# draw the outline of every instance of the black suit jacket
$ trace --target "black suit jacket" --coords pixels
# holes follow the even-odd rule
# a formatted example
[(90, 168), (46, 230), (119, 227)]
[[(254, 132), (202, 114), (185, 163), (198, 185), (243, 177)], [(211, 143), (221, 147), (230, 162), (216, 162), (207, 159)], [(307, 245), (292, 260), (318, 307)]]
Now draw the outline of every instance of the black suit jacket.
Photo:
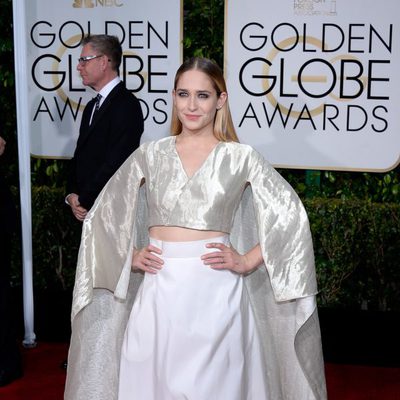
[(144, 126), (143, 117), (139, 101), (133, 94), (126, 89), (124, 83), (120, 82), (108, 95), (94, 117), (89, 127), (90, 119), (94, 105), (95, 99), (91, 100), (84, 109), (76, 149), (71, 163), (71, 167), (67, 190), (67, 194), (74, 193), (78, 194), (80, 203), (85, 208), (89, 210), (100, 192), (109, 179), (129, 156), (139, 145)]

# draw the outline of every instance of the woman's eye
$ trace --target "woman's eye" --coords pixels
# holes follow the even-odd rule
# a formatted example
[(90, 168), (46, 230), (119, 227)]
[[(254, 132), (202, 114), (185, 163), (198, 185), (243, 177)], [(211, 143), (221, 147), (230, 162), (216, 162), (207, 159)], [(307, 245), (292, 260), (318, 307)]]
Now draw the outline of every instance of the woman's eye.
[(209, 98), (209, 95), (205, 93), (200, 93), (199, 95), (199, 99), (200, 98), (206, 99)]
[(177, 93), (179, 97), (187, 97), (187, 92), (179, 92)]

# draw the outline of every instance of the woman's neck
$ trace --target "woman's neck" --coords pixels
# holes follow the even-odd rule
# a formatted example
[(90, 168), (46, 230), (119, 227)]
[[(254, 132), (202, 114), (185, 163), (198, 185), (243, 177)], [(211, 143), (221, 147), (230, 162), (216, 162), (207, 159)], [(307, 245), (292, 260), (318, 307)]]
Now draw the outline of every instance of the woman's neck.
[(176, 143), (185, 144), (191, 144), (191, 143), (199, 145), (205, 145), (216, 144), (219, 140), (214, 136), (213, 132), (198, 132), (196, 133), (192, 132), (188, 132), (182, 131), (182, 133), (176, 136)]

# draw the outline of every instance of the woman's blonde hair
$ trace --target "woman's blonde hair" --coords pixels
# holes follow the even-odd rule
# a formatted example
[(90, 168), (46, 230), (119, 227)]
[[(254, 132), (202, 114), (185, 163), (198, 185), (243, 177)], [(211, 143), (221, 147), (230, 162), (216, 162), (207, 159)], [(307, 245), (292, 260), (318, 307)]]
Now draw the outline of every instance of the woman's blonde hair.
[[(220, 96), (222, 92), (227, 92), (225, 80), (222, 72), (218, 65), (212, 61), (206, 58), (193, 57), (184, 62), (177, 71), (174, 82), (174, 91), (176, 89), (178, 82), (183, 73), (192, 70), (197, 70), (206, 74), (210, 79), (218, 97)], [(239, 142), (233, 123), (227, 99), (222, 107), (218, 110), (217, 110), (214, 122), (214, 136), (220, 141), (227, 142), (232, 141)], [(171, 135), (179, 135), (182, 130), (182, 124), (178, 117), (174, 106), (173, 108), (171, 124)]]

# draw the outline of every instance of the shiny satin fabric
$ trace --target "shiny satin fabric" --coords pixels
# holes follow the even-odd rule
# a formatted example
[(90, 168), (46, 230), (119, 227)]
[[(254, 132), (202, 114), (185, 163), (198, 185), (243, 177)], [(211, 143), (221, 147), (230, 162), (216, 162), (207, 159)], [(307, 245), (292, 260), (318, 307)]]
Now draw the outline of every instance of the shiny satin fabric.
[(175, 137), (170, 137), (148, 144), (137, 151), (139, 163), (146, 179), (146, 192), (149, 211), (149, 225), (175, 226), (186, 227), (193, 229), (231, 232), (235, 214), (247, 183), (251, 186), (258, 225), (261, 245), (263, 251), (265, 264), (269, 273), (276, 300), (284, 301), (317, 293), (312, 242), (306, 213), (297, 195), (286, 181), (250, 146), (233, 142), (219, 142), (193, 176), (189, 178), (185, 172), (175, 147)]
[[(324, 372), (318, 318), (315, 305), (316, 283), (312, 243), (307, 217), (302, 204), (293, 190), (273, 168), (256, 152), (248, 146), (235, 143), (219, 143), (193, 177), (187, 177), (177, 154), (174, 136), (142, 145), (121, 167), (100, 194), (84, 223), (75, 284), (72, 313), (72, 330), (83, 332), (86, 324), (80, 322), (80, 314), (85, 313), (93, 299), (93, 291), (103, 287), (114, 293), (115, 302), (125, 301), (131, 276), (139, 280), (138, 274), (131, 274), (131, 256), (133, 247), (141, 248), (147, 241), (147, 227), (154, 225), (175, 225), (198, 229), (207, 229), (230, 232), (232, 245), (242, 253), (260, 242), (265, 264), (244, 279), (262, 341), (264, 355), (269, 366), (266, 379), (274, 394), (273, 399), (313, 400), (326, 398)], [(82, 351), (80, 357), (88, 357), (84, 350), (71, 343), (70, 355)], [(117, 359), (109, 363), (116, 368)], [(147, 183), (140, 189), (143, 177)], [(65, 399), (75, 399), (80, 397), (69, 396)], [(247, 182), (251, 183), (243, 192)], [(120, 329), (126, 329), (122, 323)]]
[[(255, 316), (256, 323), (261, 337), (264, 355), (267, 367), (266, 381), (272, 399), (283, 400), (325, 400), (327, 397), (320, 330), (315, 294), (285, 301), (277, 301), (272, 288), (272, 283), (267, 269), (262, 264), (258, 269), (245, 277), (245, 284)], [(260, 228), (257, 224), (252, 193), (248, 187), (244, 193), (241, 203), (237, 211), (230, 237), (231, 244), (242, 254), (250, 250), (258, 242), (260, 237), (259, 232)]]

